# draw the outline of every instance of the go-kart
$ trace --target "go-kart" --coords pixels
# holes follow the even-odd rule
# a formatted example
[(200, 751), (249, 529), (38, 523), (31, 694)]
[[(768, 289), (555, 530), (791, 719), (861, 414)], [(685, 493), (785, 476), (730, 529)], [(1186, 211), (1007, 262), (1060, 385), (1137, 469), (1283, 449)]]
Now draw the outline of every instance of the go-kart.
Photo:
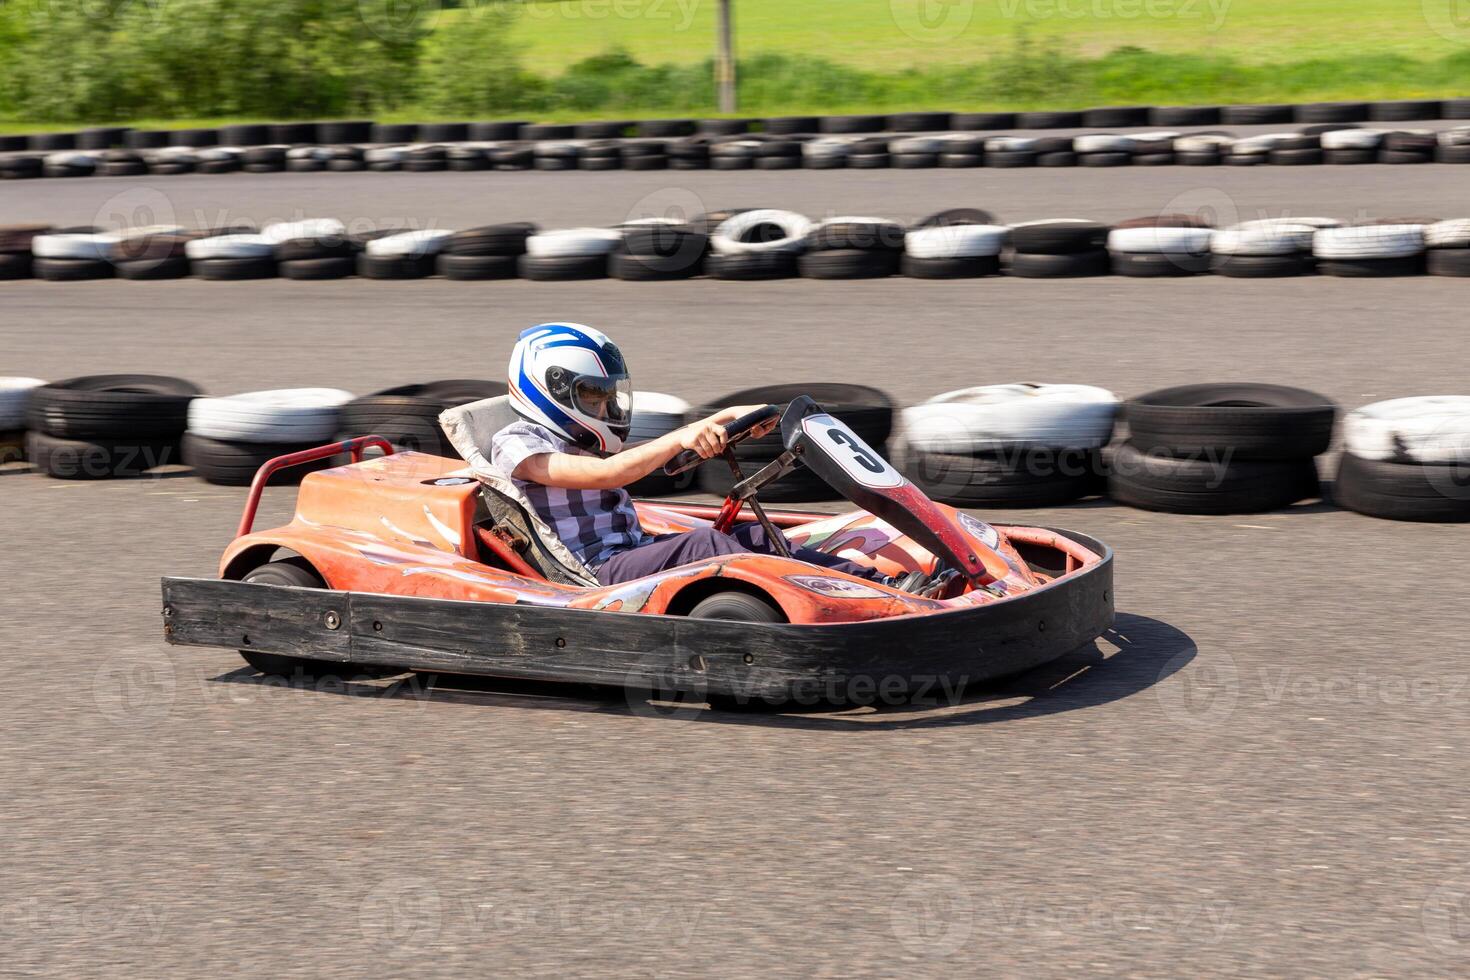
[[(463, 461), (395, 449), (379, 436), (354, 439), (273, 459), (256, 474), (236, 538), (222, 555), (218, 579), (163, 578), (164, 636), (172, 644), (237, 648), (256, 669), (274, 673), (426, 671), (670, 690), (724, 697), (798, 698), (803, 690), (839, 692), (859, 683), (897, 697), (939, 684), (953, 687), (1028, 670), (1096, 639), (1113, 621), (1111, 549), (1087, 535), (1038, 527), (994, 526), (931, 500), (837, 418), (802, 396), (781, 410), (771, 405), (726, 425), (731, 447), (780, 414), (778, 456), (748, 477), (727, 449), (736, 483), (721, 507), (645, 500), (634, 503), (645, 532), (656, 535), (710, 527), (727, 532), (737, 521), (755, 519), (793, 543), (865, 564), (890, 575), (951, 570), (949, 598), (929, 598), (777, 554), (738, 554), (709, 558), (622, 584), (604, 587), (557, 539), (514, 485), (480, 451), (503, 419), (485, 414), (487, 402), (451, 409), (440, 420)], [(834, 515), (766, 511), (758, 491), (799, 466), (808, 467), (859, 509)], [(263, 488), (282, 469), (349, 453), (351, 463), (306, 474), (300, 485), (293, 521), (272, 530), (252, 530)], [(704, 462), (687, 450), (666, 464), (670, 476)]]

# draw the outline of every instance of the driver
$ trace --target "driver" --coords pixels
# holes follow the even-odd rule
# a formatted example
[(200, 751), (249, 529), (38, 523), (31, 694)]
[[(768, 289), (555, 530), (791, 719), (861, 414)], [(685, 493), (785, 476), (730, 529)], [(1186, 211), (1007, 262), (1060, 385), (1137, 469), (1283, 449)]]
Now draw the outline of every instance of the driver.
[[(687, 448), (706, 460), (721, 454), (726, 446), (725, 424), (763, 406), (730, 407), (646, 443), (625, 447), (631, 419), (631, 383), (621, 351), (604, 334), (580, 324), (550, 323), (524, 330), (515, 346), (509, 363), (509, 401), (520, 418), (492, 436), (491, 463), (510, 476), (546, 523), (605, 586), (620, 583), (709, 557), (743, 553), (778, 554), (760, 523), (737, 524), (728, 535), (710, 528), (653, 536), (643, 531), (626, 486), (654, 471)], [(792, 558), (892, 586), (899, 584), (871, 568), (811, 549), (788, 547)], [(770, 432), (780, 420), (773, 419), (751, 431), (754, 438)]]

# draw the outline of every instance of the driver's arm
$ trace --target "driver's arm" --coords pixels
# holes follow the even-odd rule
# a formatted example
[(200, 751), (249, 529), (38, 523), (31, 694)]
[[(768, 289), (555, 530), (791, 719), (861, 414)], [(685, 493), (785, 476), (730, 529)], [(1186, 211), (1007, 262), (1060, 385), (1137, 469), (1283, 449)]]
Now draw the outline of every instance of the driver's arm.
[[(513, 474), (514, 479), (560, 488), (586, 490), (618, 489), (638, 480), (662, 466), (683, 450), (691, 449), (707, 460), (722, 453), (726, 444), (725, 424), (763, 406), (739, 406), (722, 410), (700, 421), (692, 423), (643, 444), (626, 449), (606, 458), (559, 453), (543, 453), (529, 456), (517, 465)], [(752, 436), (759, 436), (773, 428), (778, 420), (774, 419), (752, 431)]]

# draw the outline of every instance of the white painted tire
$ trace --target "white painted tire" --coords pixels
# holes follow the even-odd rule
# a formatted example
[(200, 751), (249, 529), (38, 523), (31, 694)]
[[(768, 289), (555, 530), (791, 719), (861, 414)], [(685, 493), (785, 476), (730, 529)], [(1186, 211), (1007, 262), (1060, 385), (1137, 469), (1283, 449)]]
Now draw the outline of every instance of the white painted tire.
[(25, 377), (0, 377), (0, 432), (26, 428), (25, 414), (31, 390), (46, 383), (41, 379)]
[(1256, 256), (1284, 255), (1310, 252), (1317, 226), (1282, 219), (1268, 221), (1248, 222), (1218, 231), (1211, 237), (1211, 253), (1225, 255)]
[(31, 241), (31, 253), (38, 258), (75, 259), (107, 259), (109, 254), (109, 248), (113, 243), (107, 234), (51, 234), (35, 236)]
[(1137, 140), (1132, 136), (1113, 134), (1090, 134), (1075, 137), (1073, 141), (1074, 152), (1083, 153), (1108, 152), (1132, 152)]
[(1209, 252), (1214, 229), (1185, 227), (1158, 227), (1115, 228), (1109, 232), (1107, 243), (1108, 251), (1126, 253), (1173, 254), (1204, 254)]
[(184, 234), (183, 226), (173, 225), (148, 225), (123, 228), (108, 232), (101, 233), (100, 237), (106, 238), (110, 243), (115, 244), (134, 239), (171, 235)]
[(988, 137), (984, 144), (984, 149), (989, 152), (1001, 152), (1028, 151), (1034, 149), (1037, 142), (1037, 138), (1005, 136)]
[(905, 235), (905, 250), (907, 254), (916, 258), (960, 258), (998, 255), (1006, 243), (1010, 232), (1008, 226), (990, 225), (953, 225), (933, 227), (911, 231)]
[(340, 407), (354, 397), (350, 392), (325, 388), (306, 388), (261, 391), (223, 397), (193, 399), (188, 410), (188, 430), (200, 436), (227, 441), (286, 443), (331, 440), (336, 432)]
[(369, 255), (381, 257), (420, 257), (439, 253), (454, 232), (450, 230), (434, 229), (421, 229), (387, 236), (366, 242), (365, 250)]
[(675, 396), (659, 392), (635, 391), (632, 397), (632, 417), (627, 442), (631, 444), (644, 442), (657, 438), (683, 426), (691, 407), (689, 403)]
[(1214, 151), (1223, 152), (1229, 149), (1237, 140), (1233, 137), (1217, 134), (1197, 134), (1186, 136), (1182, 136), (1174, 140), (1174, 149), (1179, 152), (1210, 152)]
[[(795, 212), (775, 209), (757, 209), (735, 215), (723, 222), (714, 230), (710, 240), (713, 251), (720, 254), (739, 254), (759, 252), (798, 252), (803, 250), (805, 239), (815, 225), (807, 218)], [(739, 237), (762, 224), (774, 225), (782, 230), (782, 238), (769, 242), (742, 242)]]
[(1423, 225), (1361, 225), (1317, 230), (1313, 239), (1313, 254), (1319, 258), (1330, 259), (1361, 259), (1394, 258), (1417, 255), (1424, 251), (1425, 237)]
[(333, 218), (317, 218), (269, 224), (261, 230), (260, 236), (274, 244), (279, 244), (289, 240), (309, 238), (342, 238), (348, 233), (346, 227), (340, 220)]
[(1470, 126), (1457, 126), (1437, 133), (1437, 142), (1441, 145), (1447, 146), (1470, 145)]
[(1357, 409), (1346, 416), (1342, 432), (1345, 451), (1367, 459), (1427, 464), (1470, 464), (1470, 395), (1408, 397), (1374, 403)]
[(801, 144), (803, 157), (822, 158), (828, 158), (845, 157), (850, 155), (852, 140), (835, 137), (821, 137)]
[(923, 153), (936, 153), (947, 152), (947, 141), (940, 137), (928, 136), (922, 137), (907, 137), (893, 140), (889, 142), (889, 152), (902, 154)]
[(270, 257), (274, 255), (274, 243), (258, 234), (233, 234), (192, 240), (185, 244), (185, 253), (188, 258), (197, 260), (214, 259), (236, 259)]
[(903, 410), (904, 441), (909, 448), (926, 452), (969, 453), (1018, 448), (1096, 449), (1109, 443), (1120, 401), (1108, 390), (1091, 386), (1067, 384), (1010, 384), (975, 387), (944, 393), (926, 403)]
[(526, 253), (533, 257), (575, 257), (605, 255), (616, 249), (622, 240), (622, 232), (617, 229), (588, 227), (546, 231), (530, 236), (526, 241)]
[(1424, 236), (1426, 246), (1430, 248), (1459, 248), (1470, 247), (1470, 219), (1454, 219), (1434, 223), (1425, 227)]
[(1370, 149), (1377, 148), (1385, 135), (1383, 131), (1374, 129), (1346, 129), (1325, 131), (1319, 136), (1322, 149)]
[(398, 146), (380, 147), (364, 150), (364, 162), (369, 163), (388, 163), (401, 162), (407, 155), (406, 147)]

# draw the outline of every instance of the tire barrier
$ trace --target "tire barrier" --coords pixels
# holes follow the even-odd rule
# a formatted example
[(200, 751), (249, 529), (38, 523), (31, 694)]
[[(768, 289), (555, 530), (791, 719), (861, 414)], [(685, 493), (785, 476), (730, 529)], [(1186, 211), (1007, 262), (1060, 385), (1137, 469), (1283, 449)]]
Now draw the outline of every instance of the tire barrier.
[(0, 462), (12, 462), (25, 459), (25, 437), (27, 408), (32, 390), (44, 384), (44, 380), (25, 377), (0, 377)]
[[(259, 467), (272, 458), (323, 444), (335, 437), (340, 407), (352, 398), (350, 393), (336, 389), (312, 388), (259, 391), (224, 397), (198, 397), (188, 405), (187, 428), (182, 441), (183, 460), (207, 483), (236, 486), (249, 485)], [(270, 481), (274, 486), (298, 481), (312, 467), (303, 467), (277, 473)], [(320, 460), (314, 469), (327, 468), (332, 460)]]
[(485, 380), (455, 379), (394, 387), (351, 400), (341, 407), (336, 438), (343, 439), (368, 435), (381, 435), (400, 449), (424, 452), (452, 458), (459, 455), (448, 441), (438, 423), (438, 416), (444, 411), (467, 403), (504, 395), (508, 389), (505, 382)]
[(98, 479), (139, 476), (152, 468), (179, 462), (179, 441), (185, 429), (190, 400), (203, 393), (196, 386), (180, 379), (159, 376), (118, 374), (80, 377), (30, 388), (26, 414), (26, 454), (34, 468), (48, 476), (64, 479)]
[[(688, 420), (693, 406), (681, 398), (664, 393), (645, 391), (635, 391), (632, 397), (632, 414), (627, 445), (635, 445), (650, 441), (682, 427)], [(674, 477), (667, 476), (660, 467), (628, 487), (629, 492), (635, 496), (661, 497), (694, 491), (699, 477), (699, 468), (688, 470)]]

